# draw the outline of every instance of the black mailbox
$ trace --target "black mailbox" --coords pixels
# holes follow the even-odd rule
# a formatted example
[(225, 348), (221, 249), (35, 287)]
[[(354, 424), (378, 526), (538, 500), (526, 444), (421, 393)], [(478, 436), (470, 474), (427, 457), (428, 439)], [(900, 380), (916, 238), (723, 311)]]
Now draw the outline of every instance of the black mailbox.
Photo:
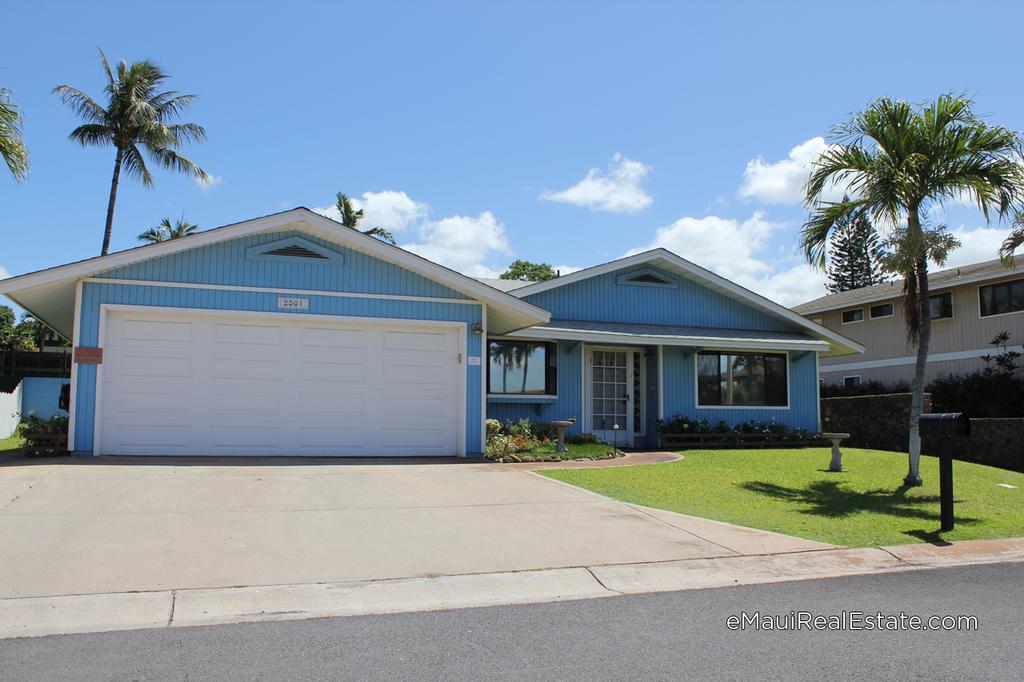
[(938, 413), (921, 415), (919, 422), (921, 438), (947, 438), (970, 435), (970, 421), (965, 413)]

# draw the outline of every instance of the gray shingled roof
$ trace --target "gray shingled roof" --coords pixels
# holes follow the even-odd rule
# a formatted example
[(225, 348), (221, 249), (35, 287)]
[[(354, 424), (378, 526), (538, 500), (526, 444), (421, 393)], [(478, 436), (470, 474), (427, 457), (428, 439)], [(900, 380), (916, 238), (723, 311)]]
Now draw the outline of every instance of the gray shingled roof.
[[(902, 295), (903, 287), (903, 279), (897, 279), (890, 282), (824, 296), (793, 307), (793, 311), (803, 315), (809, 315), (839, 308), (845, 308)], [(929, 273), (929, 289), (939, 290), (970, 282), (976, 282), (997, 279), (1018, 273), (1024, 272), (1024, 263), (1018, 258), (1013, 267), (1007, 268), (999, 259)]]
[(477, 277), (473, 279), (504, 292), (508, 292), (534, 284), (536, 282), (517, 280), (508, 280), (496, 278), (487, 278)]

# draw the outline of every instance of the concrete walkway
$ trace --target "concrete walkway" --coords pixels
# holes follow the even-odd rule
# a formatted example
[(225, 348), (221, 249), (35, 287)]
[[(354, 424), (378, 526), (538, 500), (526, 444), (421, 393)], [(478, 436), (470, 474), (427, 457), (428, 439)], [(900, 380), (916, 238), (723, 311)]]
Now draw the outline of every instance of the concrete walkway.
[(446, 461), (359, 462), (331, 460), (66, 458), (62, 460), (10, 460), (0, 467), (0, 543), (6, 559), (0, 563), (0, 598), (208, 589), (240, 586), (339, 583), (509, 572), (817, 550), (831, 546), (792, 537), (633, 506), (536, 475), (519, 467)]
[(367, 615), (615, 597), (621, 595), (711, 588), (1011, 561), (1024, 561), (1024, 537), (1001, 540), (968, 541), (947, 546), (917, 544), (882, 548), (828, 549), (764, 556), (739, 556), (639, 564), (613, 565), (349, 583), (293, 585), (84, 595), (0, 600), (0, 638), (23, 637), (71, 633)]

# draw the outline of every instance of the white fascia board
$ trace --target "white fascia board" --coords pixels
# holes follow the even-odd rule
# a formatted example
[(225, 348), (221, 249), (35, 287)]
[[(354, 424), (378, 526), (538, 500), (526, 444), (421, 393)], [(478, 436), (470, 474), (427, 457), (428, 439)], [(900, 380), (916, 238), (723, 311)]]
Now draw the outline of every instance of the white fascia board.
[(306, 208), (297, 208), (291, 210), (213, 229), (182, 238), (126, 250), (11, 278), (0, 280), (0, 294), (6, 294), (63, 280), (77, 280), (133, 263), (157, 258), (227, 240), (267, 231), (297, 223), (304, 223), (313, 228), (316, 235), (343, 246), (349, 246), (367, 254), (395, 264), (442, 283), (476, 300), (511, 310), (524, 326), (546, 323), (551, 318), (548, 312), (527, 302), (414, 254), (343, 226)]
[(864, 353), (864, 346), (756, 293), (693, 263), (664, 248), (657, 248), (573, 273), (511, 291), (515, 297), (524, 297), (625, 268), (659, 260), (664, 260), (693, 276), (694, 280), (707, 282), (715, 289), (732, 298), (757, 307), (825, 339), (830, 346), (834, 345), (848, 353)]
[(551, 328), (532, 328), (506, 334), (504, 336), (540, 339), (567, 340), (581, 341), (593, 344), (657, 345), (708, 348), (727, 348), (759, 350), (783, 350), (822, 352), (829, 350), (829, 343), (819, 340), (739, 339), (735, 338), (632, 334), (616, 332), (582, 331)]

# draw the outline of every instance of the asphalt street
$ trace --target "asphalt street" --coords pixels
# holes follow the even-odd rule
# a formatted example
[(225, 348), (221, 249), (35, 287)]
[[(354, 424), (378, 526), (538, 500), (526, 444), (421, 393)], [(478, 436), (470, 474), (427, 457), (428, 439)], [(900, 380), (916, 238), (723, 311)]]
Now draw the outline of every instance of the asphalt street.
[[(827, 680), (862, 679), (937, 680), (1010, 680), (1024, 676), (1024, 562), (889, 574), (532, 605), (411, 614), (59, 636), (0, 641), (0, 677), (15, 680), (250, 680), (255, 679), (454, 680), (526, 679), (559, 680), (636, 679)], [(730, 615), (782, 616), (803, 610), (815, 616), (840, 617), (844, 611), (893, 616), (976, 615), (977, 631), (837, 631), (729, 629)]]

